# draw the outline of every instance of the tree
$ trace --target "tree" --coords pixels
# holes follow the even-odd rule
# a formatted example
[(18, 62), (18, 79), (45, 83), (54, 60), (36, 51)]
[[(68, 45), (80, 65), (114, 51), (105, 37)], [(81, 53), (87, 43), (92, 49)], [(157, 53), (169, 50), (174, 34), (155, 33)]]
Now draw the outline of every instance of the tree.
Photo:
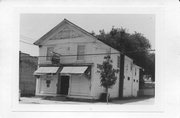
[(104, 30), (100, 30), (100, 34), (98, 35), (96, 35), (100, 40), (118, 50), (125, 53), (125, 55), (126, 55), (133, 59), (135, 63), (145, 69), (145, 74), (149, 74), (152, 75), (153, 80), (155, 81), (155, 71), (154, 73), (155, 67), (155, 54), (148, 51), (149, 50), (151, 49), (151, 45), (149, 41), (143, 34), (135, 32), (131, 34), (127, 32), (127, 29), (120, 27), (122, 28), (116, 28), (112, 27), (111, 31), (106, 33), (105, 32)]
[(117, 78), (115, 74), (116, 73), (119, 71), (117, 69), (113, 69), (111, 57), (109, 55), (104, 57), (105, 61), (103, 61), (102, 65), (100, 64), (97, 65), (98, 70), (99, 68), (98, 72), (100, 73), (100, 78), (101, 86), (103, 86), (105, 88), (106, 92), (106, 100), (108, 104), (109, 95), (108, 90), (108, 89), (112, 87), (116, 82)]

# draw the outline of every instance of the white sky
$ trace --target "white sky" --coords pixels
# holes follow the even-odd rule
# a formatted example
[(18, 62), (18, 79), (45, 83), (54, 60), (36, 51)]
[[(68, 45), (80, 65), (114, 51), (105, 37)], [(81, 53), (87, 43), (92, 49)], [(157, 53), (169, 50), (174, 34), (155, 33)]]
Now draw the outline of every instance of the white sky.
[[(21, 40), (28, 42), (32, 44), (42, 36), (58, 24), (65, 18), (84, 29), (89, 32), (90, 32), (94, 31), (97, 35), (99, 32), (99, 30), (103, 29), (106, 31), (104, 32), (109, 32), (113, 25), (116, 29), (122, 27), (127, 29), (129, 33), (133, 33), (135, 31), (143, 34), (149, 40), (151, 44), (153, 50), (155, 47), (155, 15), (151, 14), (145, 14), (147, 15), (139, 14), (21, 14), (20, 19), (20, 36)], [(20, 45), (20, 50), (31, 55), (36, 56), (38, 55), (38, 46), (35, 46), (27, 44), (21, 42)]]

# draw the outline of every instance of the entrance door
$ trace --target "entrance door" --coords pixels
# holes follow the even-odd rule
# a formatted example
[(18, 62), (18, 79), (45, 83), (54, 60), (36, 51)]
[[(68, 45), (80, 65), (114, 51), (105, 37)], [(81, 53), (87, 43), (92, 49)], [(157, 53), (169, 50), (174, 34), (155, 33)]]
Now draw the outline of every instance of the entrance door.
[(61, 76), (61, 80), (60, 89), (60, 94), (67, 95), (68, 94), (69, 84), (69, 76)]

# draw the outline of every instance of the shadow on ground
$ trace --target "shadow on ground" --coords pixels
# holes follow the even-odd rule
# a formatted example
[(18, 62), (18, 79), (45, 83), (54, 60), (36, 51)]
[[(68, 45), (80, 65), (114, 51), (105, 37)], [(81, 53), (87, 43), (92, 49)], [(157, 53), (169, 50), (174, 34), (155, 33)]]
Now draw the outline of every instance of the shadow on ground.
[[(53, 101), (57, 101), (70, 102), (68, 101), (77, 102), (83, 102), (98, 103), (106, 103), (106, 101), (96, 100), (81, 99), (72, 99), (62, 96), (59, 97), (55, 96), (57, 97), (47, 96), (45, 97), (41, 97), (41, 99), (46, 100)], [(109, 103), (112, 104), (124, 104), (129, 103), (142, 101), (147, 100), (155, 97), (149, 96), (145, 96), (143, 97), (134, 98), (136, 97), (129, 98), (117, 99), (115, 99), (109, 100)]]

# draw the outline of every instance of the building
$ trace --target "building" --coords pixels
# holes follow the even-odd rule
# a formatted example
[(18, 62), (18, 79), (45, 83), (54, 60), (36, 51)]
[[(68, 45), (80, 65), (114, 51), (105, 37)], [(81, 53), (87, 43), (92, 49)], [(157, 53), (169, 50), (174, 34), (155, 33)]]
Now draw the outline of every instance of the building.
[[(60, 95), (64, 95), (71, 98), (99, 99), (100, 95), (106, 90), (100, 85), (100, 75), (97, 71), (97, 64), (101, 64), (104, 60), (104, 56), (108, 54), (110, 55), (113, 62), (113, 69), (120, 69), (120, 52), (117, 50), (99, 40), (94, 36), (89, 33), (71, 22), (65, 19), (63, 21), (47, 33), (34, 43), (35, 45), (39, 46), (39, 51), (40, 57), (38, 61), (39, 68), (33, 73), (37, 77), (36, 82), (36, 95), (55, 96)], [(138, 87), (138, 73), (137, 77), (133, 77), (133, 74), (129, 74), (131, 75), (126, 77), (125, 75), (124, 93), (125, 92), (124, 96), (129, 96), (130, 94), (125, 93), (130, 91), (125, 89), (134, 86), (133, 90)], [(109, 90), (110, 98), (115, 98), (119, 97), (119, 73), (116, 74), (117, 78), (116, 84)], [(133, 72), (134, 68), (138, 71), (139, 67), (132, 63), (127, 63), (128, 66), (131, 65), (133, 69), (129, 72)], [(129, 80), (130, 76), (131, 84), (135, 78), (136, 84), (130, 85)], [(126, 56), (125, 60), (132, 60)], [(131, 95), (137, 95), (137, 93), (134, 93)], [(134, 90), (137, 92), (138, 89)]]
[(151, 79), (151, 75), (143, 75), (143, 79), (144, 83), (142, 87), (139, 88), (139, 96), (149, 96), (154, 97), (155, 95), (155, 81), (154, 83)]
[(33, 96), (35, 95), (36, 79), (33, 75), (34, 72), (37, 68), (38, 62), (38, 58), (36, 57), (30, 56), (30, 55), (25, 53), (19, 52), (19, 87), (21, 95), (22, 96)]

